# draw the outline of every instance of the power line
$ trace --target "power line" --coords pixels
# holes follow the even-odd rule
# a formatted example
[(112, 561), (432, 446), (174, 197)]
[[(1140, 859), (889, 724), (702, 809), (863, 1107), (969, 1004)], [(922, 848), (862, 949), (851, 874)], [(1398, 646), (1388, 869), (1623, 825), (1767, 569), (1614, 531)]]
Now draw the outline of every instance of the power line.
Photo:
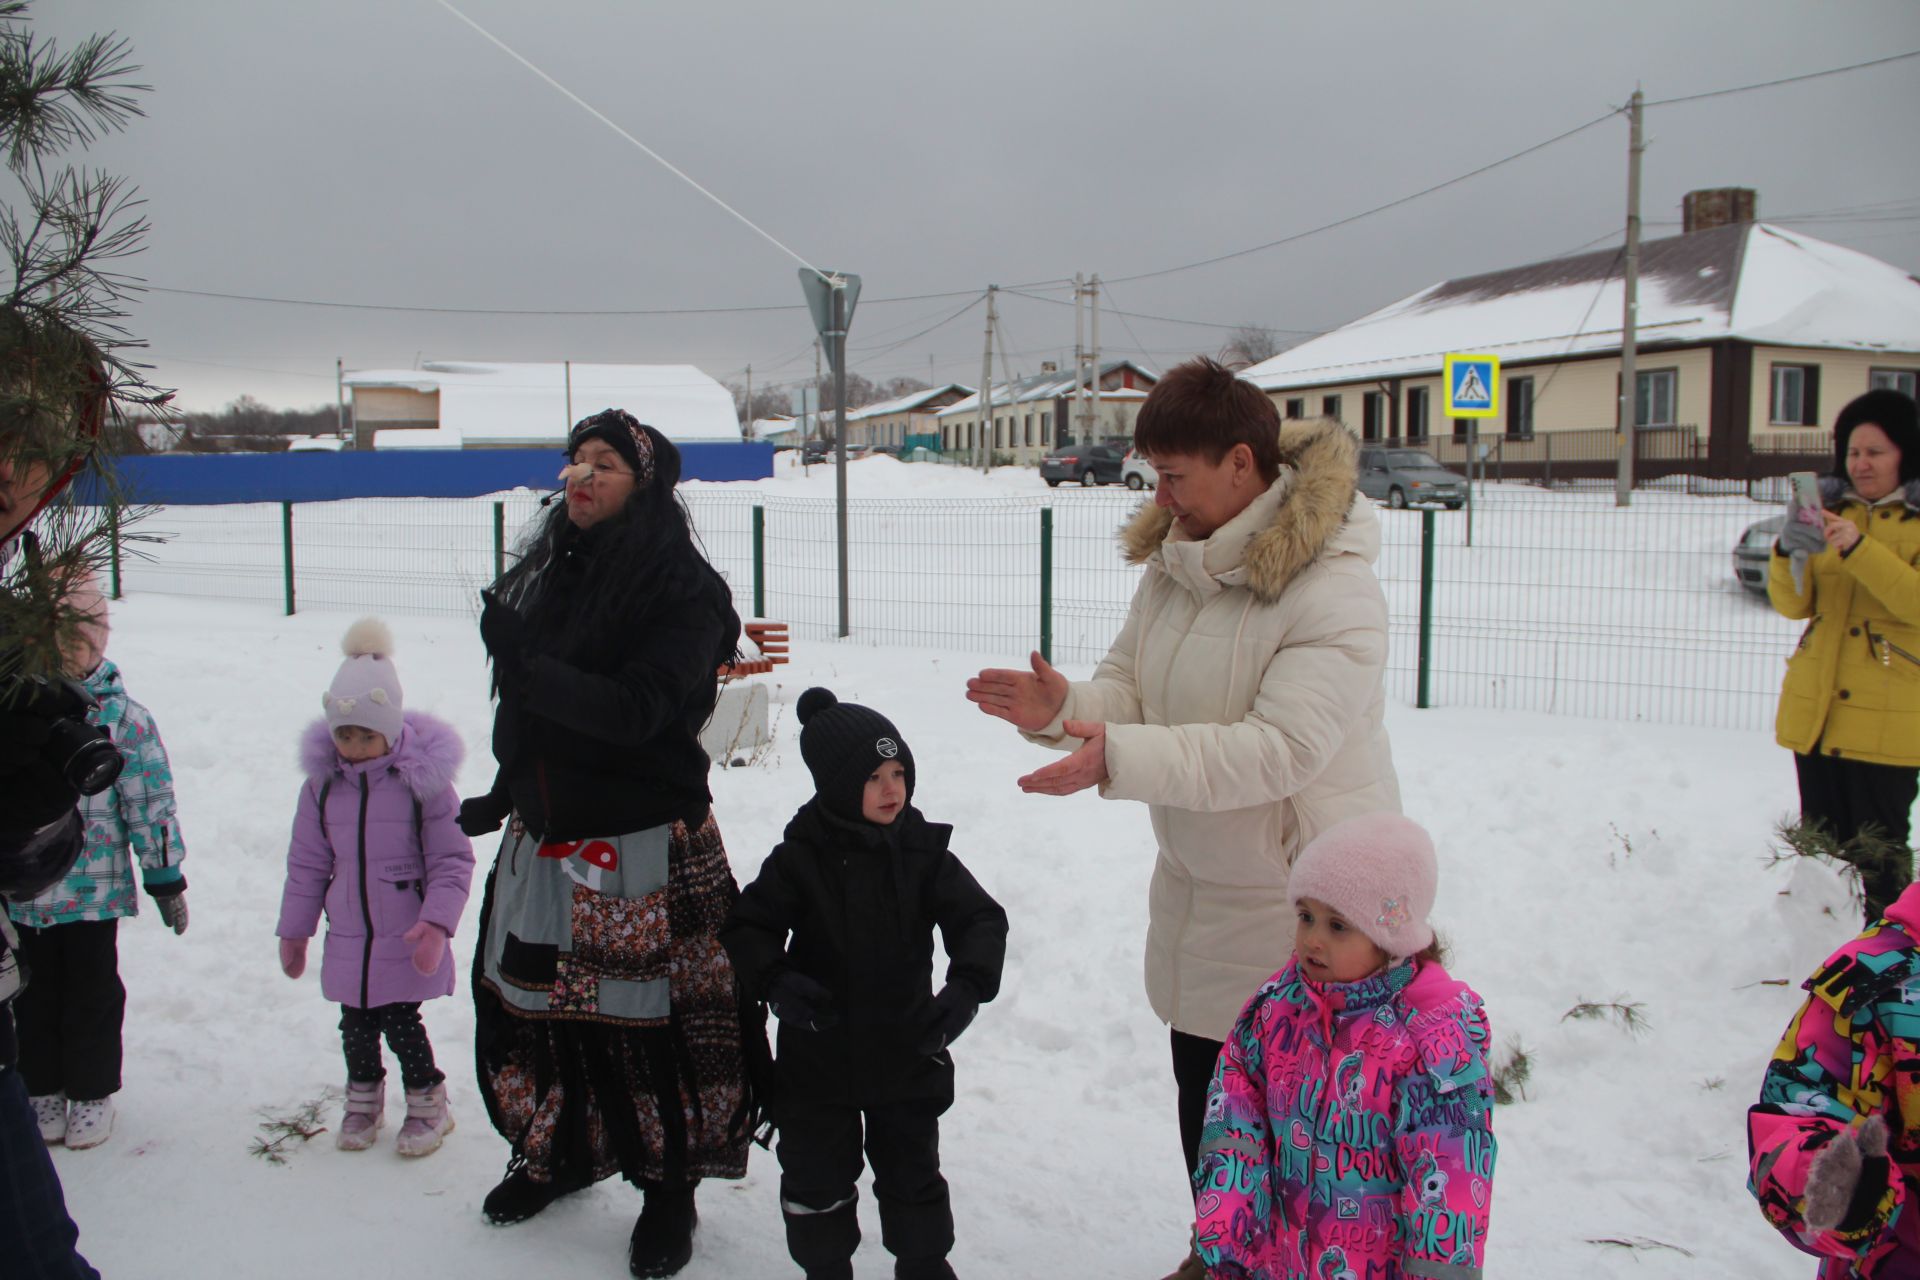
[(1612, 109), (1599, 117), (1487, 164), (1405, 196), (1300, 232), (1255, 246), (1176, 266), (1115, 278), (1115, 282), (1123, 283), (1153, 278), (1194, 269), (1261, 252), (1337, 228), (1413, 201), (1468, 180), (1565, 140), (1611, 119), (1622, 112)]
[[(547, 317), (607, 318), (805, 311), (805, 304), (674, 308), (609, 309), (585, 309), (450, 307), (367, 303), (186, 289), (149, 284), (143, 287), (148, 292), (257, 303), (337, 309), (410, 313)], [(870, 306), (974, 296), (978, 290), (958, 290), (880, 298), (861, 298), (862, 305)], [(1034, 287), (1046, 287), (1052, 282), (1042, 282)]]
[(956, 320), (984, 300), (986, 296), (984, 291), (960, 308), (934, 324), (913, 334), (872, 352), (868, 359), (877, 359)]
[(1723, 89), (1643, 102), (1644, 107), (1672, 105), (1764, 89), (1846, 73), (1920, 57), (1920, 49), (1839, 67)]

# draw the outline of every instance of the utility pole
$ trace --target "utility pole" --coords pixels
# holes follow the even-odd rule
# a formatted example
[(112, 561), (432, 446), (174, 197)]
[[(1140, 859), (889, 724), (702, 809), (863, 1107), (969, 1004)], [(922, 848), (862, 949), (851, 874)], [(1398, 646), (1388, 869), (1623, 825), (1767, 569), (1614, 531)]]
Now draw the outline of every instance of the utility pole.
[(1096, 272), (1091, 278), (1089, 290), (1089, 303), (1091, 315), (1090, 407), (1088, 418), (1089, 432), (1086, 443), (1090, 446), (1098, 441), (1100, 430), (1100, 373), (1101, 369), (1099, 315), (1099, 277)]
[(343, 362), (342, 358), (336, 358), (337, 423), (337, 437), (343, 441), (346, 436), (344, 387), (343, 378)]
[(935, 358), (934, 352), (929, 351), (929, 387), (937, 386)]
[(819, 393), (821, 385), (821, 369), (822, 349), (820, 341), (816, 338), (815, 349), (815, 409), (812, 421), (809, 425), (811, 429), (809, 433), (817, 438), (822, 434), (820, 430), (819, 401)]
[(563, 430), (563, 439), (570, 435), (575, 420), (571, 402), (571, 362), (568, 360), (563, 362), (565, 386), (565, 414), (566, 420)]
[(1083, 299), (1085, 295), (1085, 286), (1080, 274), (1076, 273), (1074, 280), (1075, 327), (1073, 414), (1074, 424), (1069, 433), (1069, 441), (1077, 440), (1084, 446), (1087, 434), (1086, 423), (1086, 352), (1084, 342)]
[(1644, 148), (1642, 129), (1642, 92), (1636, 87), (1629, 104), (1630, 132), (1620, 393), (1619, 400), (1618, 465), (1616, 483), (1616, 506), (1629, 507), (1634, 480), (1637, 410), (1637, 287), (1641, 222), (1640, 213), (1641, 158)]
[(743, 438), (750, 440), (754, 439), (753, 425), (754, 421), (751, 373), (751, 367), (750, 363), (745, 366), (746, 388), (746, 405), (744, 419)]
[(993, 406), (992, 383), (992, 354), (997, 315), (996, 305), (997, 285), (989, 285), (987, 293), (987, 313), (983, 362), (980, 427), (976, 437), (978, 457), (983, 474), (991, 469), (991, 445), (990, 436)]
[(842, 639), (850, 635), (848, 533), (845, 421), (846, 377), (846, 336), (850, 317), (845, 283), (836, 277), (831, 293), (833, 326), (830, 336), (834, 346), (832, 361), (835, 385), (837, 528), (837, 549), (839, 625), (838, 634)]

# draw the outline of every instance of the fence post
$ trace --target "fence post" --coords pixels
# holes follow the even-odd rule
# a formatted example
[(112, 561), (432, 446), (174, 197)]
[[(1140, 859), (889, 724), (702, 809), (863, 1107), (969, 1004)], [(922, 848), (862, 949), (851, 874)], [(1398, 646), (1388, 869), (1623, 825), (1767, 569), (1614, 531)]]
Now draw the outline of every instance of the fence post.
[(1417, 709), (1430, 708), (1430, 682), (1432, 659), (1433, 585), (1434, 572), (1435, 512), (1429, 507), (1422, 509), (1420, 603), (1417, 672)]
[(282, 516), (285, 613), (291, 617), (295, 612), (295, 588), (293, 538), (293, 503), (282, 502)]
[(496, 583), (504, 575), (505, 563), (504, 503), (496, 500), (492, 505), (492, 516), (494, 573), (493, 578)]
[(1552, 485), (1552, 433), (1547, 433), (1544, 438), (1545, 447), (1543, 481), (1543, 487), (1550, 490)]
[(764, 506), (757, 504), (751, 508), (751, 533), (753, 589), (753, 610), (756, 617), (762, 618), (766, 617), (765, 596), (765, 531)]
[(1052, 564), (1053, 542), (1053, 509), (1044, 505), (1041, 509), (1040, 568), (1040, 652), (1043, 659), (1051, 663), (1052, 621)]
[(110, 560), (109, 558), (111, 599), (118, 600), (122, 598), (120, 521), (118, 509), (110, 509), (108, 517), (109, 545)]

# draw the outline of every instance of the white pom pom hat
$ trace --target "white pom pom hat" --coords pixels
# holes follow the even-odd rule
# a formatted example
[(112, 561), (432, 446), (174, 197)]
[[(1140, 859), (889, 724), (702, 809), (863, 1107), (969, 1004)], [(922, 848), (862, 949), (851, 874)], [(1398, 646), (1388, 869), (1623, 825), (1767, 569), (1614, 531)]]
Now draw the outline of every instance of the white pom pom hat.
[(341, 645), (346, 657), (321, 700), (330, 730), (352, 725), (383, 734), (390, 746), (398, 740), (403, 723), (403, 692), (392, 660), (393, 640), (388, 626), (378, 618), (368, 617), (355, 622), (344, 635)]
[(1434, 940), (1428, 919), (1437, 893), (1437, 861), (1431, 837), (1420, 825), (1398, 814), (1382, 812), (1347, 819), (1318, 834), (1297, 857), (1289, 873), (1288, 891), (1295, 902), (1310, 897), (1328, 905), (1395, 959), (1418, 954)]

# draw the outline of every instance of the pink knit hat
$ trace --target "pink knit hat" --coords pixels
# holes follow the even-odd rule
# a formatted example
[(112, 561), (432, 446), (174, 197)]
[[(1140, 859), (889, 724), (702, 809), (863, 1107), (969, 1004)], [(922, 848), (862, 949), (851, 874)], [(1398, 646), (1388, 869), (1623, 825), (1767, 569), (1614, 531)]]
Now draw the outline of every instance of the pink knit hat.
[(1290, 871), (1289, 892), (1295, 901), (1309, 897), (1327, 904), (1396, 960), (1419, 953), (1434, 940), (1428, 919), (1437, 891), (1437, 862), (1431, 838), (1421, 826), (1398, 814), (1382, 812), (1347, 819), (1318, 834), (1297, 857)]

